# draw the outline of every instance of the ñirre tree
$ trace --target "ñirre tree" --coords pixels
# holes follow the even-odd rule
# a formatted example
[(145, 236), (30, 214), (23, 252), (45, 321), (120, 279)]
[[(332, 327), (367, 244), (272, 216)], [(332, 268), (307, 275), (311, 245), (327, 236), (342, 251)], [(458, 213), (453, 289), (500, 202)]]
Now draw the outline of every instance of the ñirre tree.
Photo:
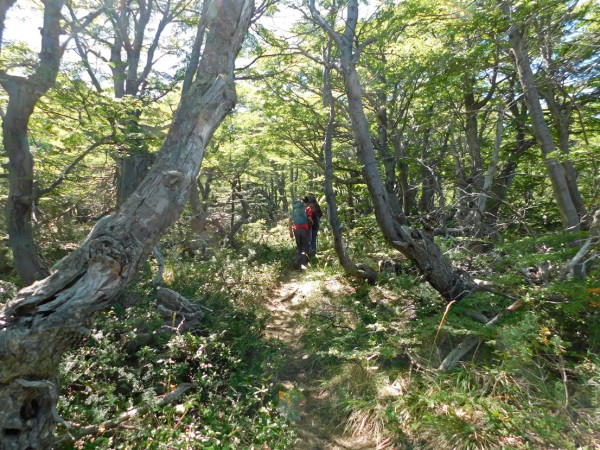
[(368, 123), (362, 103), (362, 89), (357, 69), (357, 63), (361, 52), (369, 41), (357, 45), (358, 0), (348, 1), (346, 23), (343, 34), (338, 33), (319, 13), (315, 7), (314, 0), (310, 0), (309, 5), (313, 20), (326, 31), (338, 47), (340, 54), (340, 70), (344, 80), (344, 86), (347, 97), (349, 115), (351, 120), (358, 157), (363, 167), (363, 173), (375, 210), (376, 218), (386, 240), (394, 247), (414, 262), (432, 286), (447, 300), (459, 300), (470, 294), (476, 287), (458, 274), (433, 240), (433, 236), (425, 230), (410, 229), (406, 224), (405, 217), (401, 214), (395, 214), (389, 199), (389, 193), (385, 188), (377, 163)]
[(99, 221), (80, 247), (53, 267), (50, 276), (21, 291), (4, 307), (0, 321), (0, 439), (3, 449), (24, 448), (42, 449), (50, 448), (57, 417), (55, 407), (58, 395), (58, 367), (62, 354), (88, 334), (94, 315), (111, 306), (115, 297), (128, 283), (144, 261), (163, 232), (177, 219), (187, 200), (191, 183), (196, 179), (205, 148), (222, 119), (230, 112), (236, 101), (233, 72), (235, 58), (240, 49), (252, 16), (253, 4), (252, 0), (215, 0), (211, 6), (210, 26), (199, 70), (188, 94), (182, 100), (156, 162), (139, 187), (116, 213)]
[[(29, 119), (38, 101), (54, 83), (58, 73), (62, 50), (59, 39), (61, 32), (61, 10), (65, 0), (50, 0), (45, 4), (43, 29), (41, 30), (42, 40), (39, 63), (34, 73), (27, 77), (11, 75), (4, 72), (0, 73), (0, 83), (8, 95), (9, 99), (5, 114), (2, 119), (3, 145), (8, 157), (9, 193), (5, 210), (10, 246), (12, 250), (15, 268), (22, 281), (26, 285), (48, 274), (38, 255), (34, 239), (32, 220), (33, 178), (34, 166), (33, 156), (29, 148), (28, 127)], [(4, 28), (5, 11), (2, 12), (0, 29)], [(9, 8), (13, 5), (9, 2), (4, 7)]]
[[(512, 7), (511, 1), (498, 1), (509, 27), (508, 33), (510, 49), (513, 55), (521, 84), (525, 101), (529, 110), (534, 132), (542, 151), (542, 157), (552, 184), (553, 192), (562, 216), (564, 228), (570, 231), (577, 231), (580, 227), (580, 219), (578, 215), (579, 193), (574, 175), (569, 178), (565, 169), (557, 157), (556, 151), (558, 150), (544, 116), (538, 88), (532, 68), (527, 41), (527, 28), (518, 16), (519, 11)], [(569, 171), (573, 170), (571, 166), (567, 166)]]
[[(43, 26), (40, 30), (41, 38), (41, 50), (34, 67), (28, 76), (10, 73), (6, 68), (0, 68), (0, 84), (8, 95), (8, 102), (5, 113), (2, 117), (3, 145), (9, 160), (8, 168), (9, 192), (5, 210), (10, 246), (13, 253), (14, 266), (23, 284), (27, 285), (48, 274), (38, 255), (37, 247), (34, 241), (34, 232), (32, 222), (33, 203), (38, 199), (41, 193), (34, 188), (34, 159), (30, 148), (29, 135), (30, 119), (39, 101), (56, 82), (62, 55), (70, 39), (79, 31), (84, 28), (98, 15), (100, 11), (88, 10), (85, 18), (79, 19), (73, 11), (71, 22), (65, 22), (62, 15), (64, 0), (50, 0), (44, 3)], [(14, 2), (7, 1), (1, 3), (0, 31), (3, 31), (7, 11)], [(62, 44), (59, 37), (65, 33), (65, 29), (71, 29), (69, 37)]]
[[(157, 62), (166, 55), (175, 53), (170, 40), (165, 37), (168, 32), (182, 34), (182, 30), (173, 30), (176, 25), (183, 27), (190, 19), (186, 14), (197, 16), (195, 11), (190, 11), (188, 2), (180, 1), (145, 0), (139, 1), (126, 0), (112, 3), (104, 8), (103, 15), (75, 38), (76, 50), (93, 85), (98, 92), (103, 92), (107, 87), (101, 81), (108, 73), (113, 95), (117, 99), (128, 99), (126, 112), (115, 125), (127, 135), (113, 154), (117, 167), (116, 204), (118, 208), (141, 182), (153, 160), (148, 143), (153, 137), (141, 123), (145, 108), (149, 104), (164, 96), (174, 88), (174, 79), (163, 74), (156, 68)], [(194, 73), (197, 66), (190, 63), (190, 72)], [(74, 15), (73, 9), (69, 5), (70, 13)]]

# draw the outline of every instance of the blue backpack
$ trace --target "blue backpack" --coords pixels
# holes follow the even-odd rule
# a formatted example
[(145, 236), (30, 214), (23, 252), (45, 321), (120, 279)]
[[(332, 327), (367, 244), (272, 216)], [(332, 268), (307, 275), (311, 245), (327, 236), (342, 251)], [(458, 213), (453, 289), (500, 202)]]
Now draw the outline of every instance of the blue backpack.
[(306, 211), (306, 207), (301, 200), (296, 200), (292, 205), (292, 210), (290, 213), (290, 217), (294, 225), (303, 225), (308, 223), (308, 217)]

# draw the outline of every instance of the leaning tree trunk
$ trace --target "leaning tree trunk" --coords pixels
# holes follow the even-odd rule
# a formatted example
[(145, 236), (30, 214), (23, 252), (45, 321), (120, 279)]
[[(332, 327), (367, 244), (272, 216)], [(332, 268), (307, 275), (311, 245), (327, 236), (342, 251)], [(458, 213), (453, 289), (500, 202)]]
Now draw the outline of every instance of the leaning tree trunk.
[(364, 264), (355, 264), (346, 250), (341, 229), (338, 213), (336, 196), (333, 186), (333, 177), (334, 173), (332, 153), (333, 139), (333, 133), (335, 121), (335, 106), (331, 88), (331, 47), (332, 43), (330, 38), (326, 52), (326, 59), (324, 62), (324, 78), (323, 97), (324, 105), (329, 108), (329, 114), (324, 143), (325, 173), (325, 194), (328, 207), (328, 219), (332, 230), (334, 249), (338, 257), (340, 263), (346, 274), (355, 275), (372, 283), (376, 281), (377, 275), (375, 270)]
[(161, 235), (179, 216), (188, 198), (190, 184), (195, 180), (205, 149), (216, 128), (233, 107), (236, 101), (234, 82), (234, 61), (250, 23), (253, 7), (253, 0), (220, 0), (214, 2), (212, 25), (205, 45), (201, 68), (189, 94), (182, 100), (155, 164), (140, 186), (116, 213), (99, 221), (79, 248), (55, 265), (50, 276), (21, 291), (5, 306), (0, 323), (0, 438), (3, 449), (23, 448), (40, 449), (51, 448), (53, 432), (57, 418), (55, 407), (58, 395), (57, 374), (61, 356), (89, 333), (93, 318), (98, 312), (111, 306), (116, 296), (132, 278)]
[(314, 0), (310, 0), (310, 8), (313, 19), (328, 33), (338, 46), (341, 54), (341, 67), (358, 156), (363, 166), (363, 172), (375, 209), (376, 218), (386, 240), (394, 247), (415, 263), (430, 284), (447, 300), (460, 300), (475, 290), (475, 286), (467, 280), (458, 275), (440, 249), (434, 242), (431, 234), (423, 230), (414, 230), (403, 224), (404, 217), (394, 215), (378, 166), (368, 124), (362, 103), (362, 90), (356, 68), (356, 63), (361, 51), (353, 52), (353, 46), (356, 36), (355, 31), (358, 18), (358, 0), (348, 0), (346, 25), (343, 35), (338, 34), (315, 9)]
[[(570, 141), (571, 134), (570, 130), (571, 124), (570, 116), (572, 108), (567, 106), (561, 107), (555, 99), (554, 89), (550, 88), (545, 96), (558, 136), (558, 147), (567, 158), (569, 157), (571, 144)], [(578, 213), (580, 220), (587, 220), (588, 213), (582, 196), (577, 183), (578, 174), (572, 162), (568, 158), (562, 164), (565, 174), (566, 181), (575, 207)]]
[[(534, 133), (540, 145), (542, 152), (542, 156), (552, 184), (553, 190), (563, 221), (563, 225), (567, 231), (578, 231), (580, 227), (579, 217), (569, 189), (564, 168), (554, 155), (556, 147), (545, 119), (538, 90), (536, 84), (525, 39), (524, 25), (518, 24), (511, 27), (509, 31), (509, 44), (514, 57), (517, 70), (523, 91), (525, 100), (528, 107), (532, 122)], [(503, 13), (507, 21), (511, 21), (511, 8), (509, 3), (500, 1)]]
[[(38, 101), (50, 88), (55, 82), (58, 72), (62, 51), (59, 39), (62, 32), (60, 22), (64, 0), (50, 0), (45, 3), (43, 28), (41, 29), (42, 41), (38, 67), (35, 72), (27, 78), (0, 73), (0, 83), (8, 94), (9, 98), (6, 113), (2, 121), (3, 144), (9, 160), (9, 193), (6, 205), (6, 216), (10, 247), (12, 249), (15, 268), (23, 284), (27, 285), (48, 274), (41, 261), (34, 240), (32, 217), (34, 190), (33, 184), (34, 164), (28, 141), (28, 126), (29, 120)], [(4, 16), (0, 16), (1, 21), (0, 30), (4, 25)], [(7, 2), (5, 6), (10, 7), (12, 2)]]

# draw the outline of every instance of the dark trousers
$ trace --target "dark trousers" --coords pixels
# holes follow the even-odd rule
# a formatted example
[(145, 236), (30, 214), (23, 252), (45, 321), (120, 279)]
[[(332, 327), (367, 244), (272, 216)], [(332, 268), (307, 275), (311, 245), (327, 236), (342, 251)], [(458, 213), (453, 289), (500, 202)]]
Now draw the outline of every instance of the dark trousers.
[(310, 240), (311, 234), (309, 230), (303, 228), (299, 228), (293, 231), (296, 242), (296, 250), (295, 265), (298, 267), (302, 265), (306, 265), (308, 262), (308, 255), (310, 244)]
[(317, 219), (313, 219), (313, 226), (311, 232), (309, 251), (309, 255), (312, 256), (316, 255), (317, 249), (317, 235), (319, 231), (320, 225), (319, 220)]

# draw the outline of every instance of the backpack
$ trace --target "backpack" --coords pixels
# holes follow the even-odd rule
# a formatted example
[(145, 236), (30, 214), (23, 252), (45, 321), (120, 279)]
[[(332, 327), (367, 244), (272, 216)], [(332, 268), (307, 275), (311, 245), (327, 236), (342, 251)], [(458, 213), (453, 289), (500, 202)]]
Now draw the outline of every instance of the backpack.
[(303, 202), (298, 200), (293, 203), (292, 207), (292, 211), (290, 213), (290, 217), (294, 225), (303, 225), (308, 223), (308, 217), (306, 212), (306, 208)]

